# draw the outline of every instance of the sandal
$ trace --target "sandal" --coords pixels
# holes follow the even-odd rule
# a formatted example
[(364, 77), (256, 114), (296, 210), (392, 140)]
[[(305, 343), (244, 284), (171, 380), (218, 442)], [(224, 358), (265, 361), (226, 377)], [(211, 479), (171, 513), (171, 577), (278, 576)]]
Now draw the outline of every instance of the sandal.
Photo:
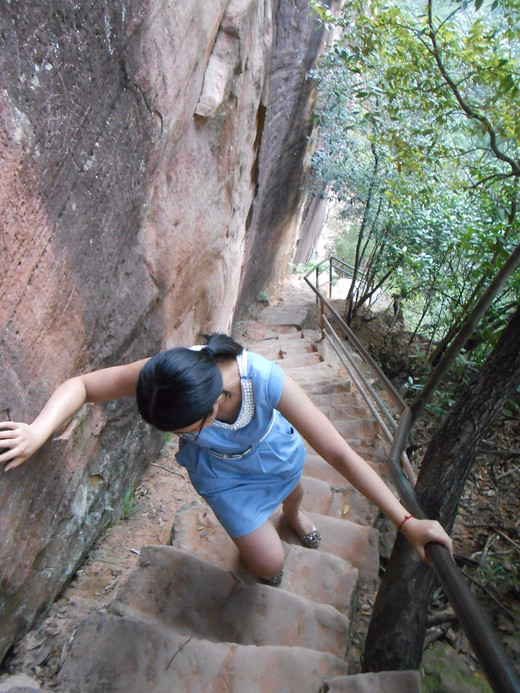
[(278, 586), (282, 582), (283, 574), (283, 569), (282, 571), (276, 575), (270, 578), (260, 578), (260, 583), (272, 586)]
[(298, 535), (301, 542), (305, 547), (313, 549), (317, 549), (319, 546), (322, 538), (320, 532), (314, 526), (312, 531), (305, 535)]

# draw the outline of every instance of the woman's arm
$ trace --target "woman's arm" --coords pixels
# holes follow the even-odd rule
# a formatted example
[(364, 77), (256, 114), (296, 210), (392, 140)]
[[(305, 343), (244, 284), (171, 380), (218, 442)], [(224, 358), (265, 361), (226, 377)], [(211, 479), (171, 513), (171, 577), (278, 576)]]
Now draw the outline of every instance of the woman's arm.
[[(371, 468), (369, 464), (352, 449), (335, 428), (326, 416), (316, 407), (298, 384), (286, 375), (280, 400), (277, 408), (287, 420), (291, 422), (315, 451), (341, 474), (359, 491), (382, 511), (399, 528), (408, 513), (377, 473)], [(452, 552), (451, 540), (439, 523), (435, 521), (410, 518), (402, 526), (402, 531), (424, 560), (426, 557), (424, 547), (428, 542), (436, 541), (444, 545)]]
[(0, 448), (8, 449), (0, 457), (0, 463), (6, 462), (4, 472), (17, 467), (36, 452), (48, 438), (76, 413), (87, 402), (100, 402), (119, 398), (135, 394), (138, 375), (147, 358), (130, 364), (104, 369), (72, 378), (61, 384), (53, 393), (36, 419), (30, 424), (8, 421), (0, 422)]

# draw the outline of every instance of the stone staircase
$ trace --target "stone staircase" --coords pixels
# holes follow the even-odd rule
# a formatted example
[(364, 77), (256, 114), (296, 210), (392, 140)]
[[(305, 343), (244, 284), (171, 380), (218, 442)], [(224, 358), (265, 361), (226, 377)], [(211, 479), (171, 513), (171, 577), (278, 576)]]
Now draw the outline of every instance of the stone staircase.
[[(372, 527), (379, 512), (310, 449), (303, 478), (305, 493), (303, 506), (324, 537), (318, 551), (302, 547), (277, 510), (273, 519), (285, 544), (286, 558), (283, 582), (278, 588), (261, 584), (240, 565), (236, 549), (204, 502), (193, 501), (180, 508), (174, 521), (170, 546), (148, 546), (141, 549), (139, 562), (108, 608), (96, 611), (80, 624), (69, 646), (59, 678), (58, 689), (75, 693), (103, 693), (114, 690), (129, 693), (358, 693), (415, 693), (421, 690), (419, 672), (387, 672), (376, 674), (348, 674), (357, 667), (349, 653), (356, 635), (354, 619), (359, 612), (360, 595), (375, 591), (378, 571), (378, 532)], [(276, 361), (301, 384), (352, 445), (375, 467), (382, 463), (385, 451), (374, 423), (361, 400), (322, 343), (309, 317), (313, 305), (310, 293), (303, 283), (293, 278), (278, 303), (263, 310), (256, 321), (242, 323), (235, 335), (246, 347)]]

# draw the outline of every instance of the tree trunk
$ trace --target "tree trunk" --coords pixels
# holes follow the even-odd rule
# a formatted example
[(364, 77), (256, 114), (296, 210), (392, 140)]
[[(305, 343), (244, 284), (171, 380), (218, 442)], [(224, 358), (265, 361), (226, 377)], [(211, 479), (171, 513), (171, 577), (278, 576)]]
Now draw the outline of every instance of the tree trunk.
[(369, 221), (369, 216), (371, 209), (373, 197), (376, 185), (377, 175), (379, 164), (379, 158), (374, 142), (370, 147), (374, 157), (374, 163), (372, 175), (365, 203), (363, 215), (356, 246), (356, 255), (354, 265), (354, 271), (346, 301), (344, 318), (349, 326), (353, 320), (354, 302), (354, 295), (356, 288), (357, 275), (360, 269), (364, 250), (361, 249), (366, 227)]
[[(442, 423), (430, 442), (420, 469), (416, 489), (420, 504), (428, 516), (439, 520), (448, 531), (452, 529), (458, 504), (480, 443), (485, 436), (496, 414), (501, 411), (509, 396), (513, 393), (520, 382), (520, 306), (503, 333), (497, 345)], [(426, 626), (428, 600), (433, 582), (433, 573), (426, 564), (422, 564), (404, 537), (399, 535), (380, 587), (366, 641), (363, 669), (367, 671), (397, 670), (420, 667)]]

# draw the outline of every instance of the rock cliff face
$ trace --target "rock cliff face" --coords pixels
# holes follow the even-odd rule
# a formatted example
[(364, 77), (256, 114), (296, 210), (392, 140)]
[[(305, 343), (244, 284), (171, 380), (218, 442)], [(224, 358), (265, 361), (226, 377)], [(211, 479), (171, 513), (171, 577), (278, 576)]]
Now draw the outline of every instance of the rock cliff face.
[[(76, 373), (138, 358), (169, 346), (191, 342), (199, 332), (229, 329), (240, 297), (243, 304), (279, 272), (290, 255), (303, 202), (299, 188), (308, 142), (308, 110), (312, 89), (305, 76), (321, 40), (309, 15), (308, 0), (193, 0), (179, 4), (170, 0), (87, 0), (78, 4), (53, 0), (2, 4), (0, 67), (0, 215), (3, 270), (1, 280), (0, 420), (8, 408), (12, 419), (31, 421), (58, 383)], [(139, 421), (132, 400), (85, 407), (57, 440), (49, 441), (32, 461), (0, 477), (0, 521), (3, 537), (0, 553), (0, 660), (17, 637), (30, 627), (68, 581), (101, 529), (109, 522), (127, 491), (162, 444), (162, 438)]]

